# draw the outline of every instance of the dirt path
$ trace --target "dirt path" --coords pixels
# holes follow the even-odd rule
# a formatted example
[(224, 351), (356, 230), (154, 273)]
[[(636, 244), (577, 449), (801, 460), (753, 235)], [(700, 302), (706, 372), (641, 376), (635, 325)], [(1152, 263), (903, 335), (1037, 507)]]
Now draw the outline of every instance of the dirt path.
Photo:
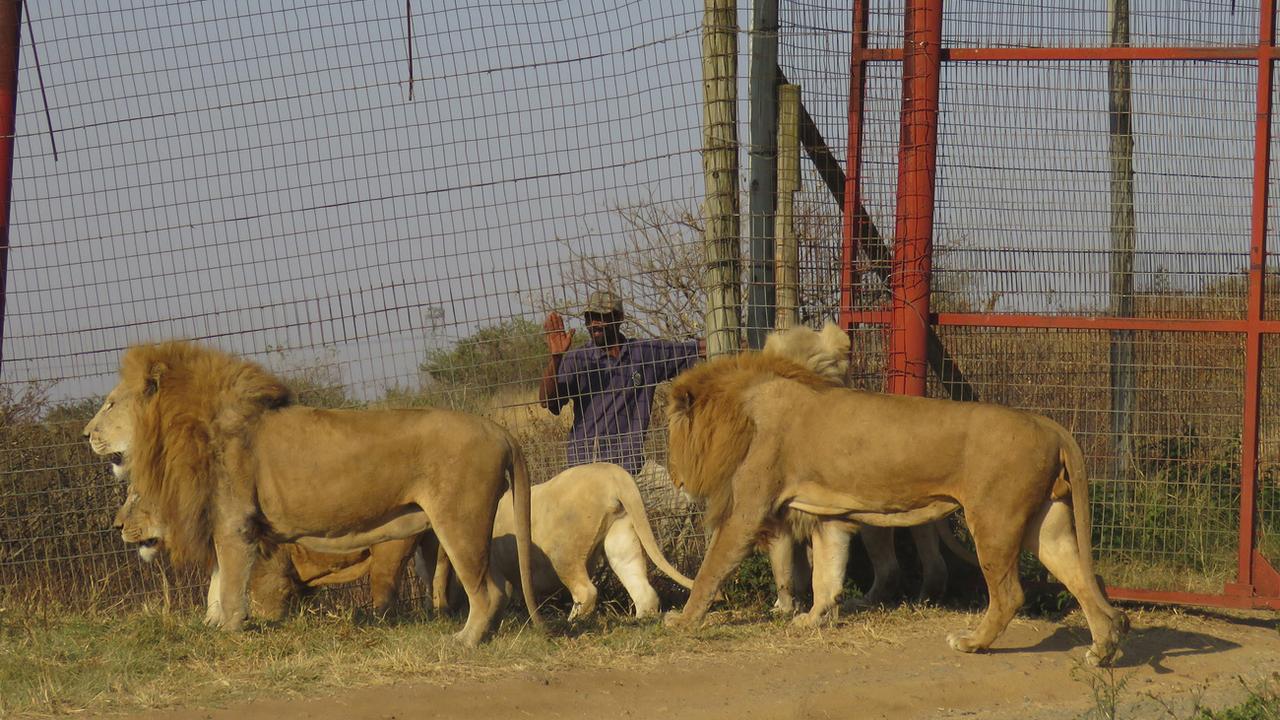
[[(878, 636), (875, 628), (851, 621), (827, 633), (861, 633), (856, 643), (841, 643), (838, 649), (802, 647), (761, 654), (715, 652), (677, 661), (656, 658), (636, 669), (609, 668), (565, 671), (517, 670), (497, 678), (441, 684), (409, 684), (351, 690), (337, 697), (261, 700), (214, 710), (192, 709), (156, 711), (134, 716), (148, 720), (260, 720), (294, 718), (311, 720), (452, 718), (459, 720), (502, 718), (589, 719), (608, 718), (704, 719), (803, 718), (979, 718), (1043, 720), (1078, 717), (1095, 707), (1094, 690), (1106, 690), (1106, 674), (1095, 675), (1091, 683), (1080, 662), (1087, 636), (1074, 614), (1067, 624), (1038, 620), (1016, 619), (992, 653), (966, 656), (946, 648), (945, 632), (974, 619), (966, 614), (944, 613), (887, 636)], [(1185, 613), (1174, 611), (1130, 612), (1136, 622), (1114, 676), (1126, 717), (1188, 717), (1198, 695), (1211, 708), (1237, 703), (1247, 694), (1239, 679), (1254, 680), (1280, 672), (1280, 621), (1275, 613)]]

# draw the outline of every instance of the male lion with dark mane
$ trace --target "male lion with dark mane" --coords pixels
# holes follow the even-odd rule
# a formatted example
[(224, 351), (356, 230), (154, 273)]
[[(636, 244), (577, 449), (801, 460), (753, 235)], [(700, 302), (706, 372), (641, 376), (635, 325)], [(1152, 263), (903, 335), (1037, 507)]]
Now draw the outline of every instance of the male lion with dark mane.
[[(131, 347), (122, 357), (119, 382), (84, 431), (97, 455), (123, 456), (133, 491), (153, 504), (172, 561), (210, 570), (218, 588), (218, 603), (210, 597), (208, 622), (227, 630), (239, 630), (247, 616), (247, 587), (258, 554), (272, 555), (282, 543), (295, 543), (320, 552), (345, 553), (433, 529), (448, 553), (469, 600), (468, 620), (456, 638), (472, 646), (488, 633), (504, 598), (488, 572), (491, 531), (496, 507), (509, 482), (515, 497), (521, 577), (530, 578), (529, 480), (523, 452), (503, 428), (480, 417), (442, 409), (327, 410), (293, 405), (285, 384), (257, 364), (184, 341)], [(524, 594), (534, 624), (543, 625), (528, 589)]]
[[(1108, 603), (1092, 571), (1087, 483), (1083, 455), (1068, 431), (1046, 417), (993, 405), (871, 393), (833, 386), (828, 380), (785, 358), (755, 352), (717, 359), (686, 371), (674, 381), (668, 404), (672, 479), (686, 492), (707, 499), (706, 521), (713, 535), (684, 611), (668, 616), (669, 625), (685, 625), (703, 620), (721, 584), (761, 534), (777, 532), (789, 510), (876, 526), (908, 526), (936, 520), (963, 508), (990, 593), (989, 607), (975, 632), (953, 632), (947, 640), (956, 651), (973, 652), (988, 648), (1008, 624), (1024, 600), (1018, 576), (1018, 551), (1031, 550), (1081, 603), (1093, 640), (1086, 657), (1092, 664), (1109, 664), (1128, 625), (1127, 617)], [(815, 549), (814, 566), (824, 559)]]

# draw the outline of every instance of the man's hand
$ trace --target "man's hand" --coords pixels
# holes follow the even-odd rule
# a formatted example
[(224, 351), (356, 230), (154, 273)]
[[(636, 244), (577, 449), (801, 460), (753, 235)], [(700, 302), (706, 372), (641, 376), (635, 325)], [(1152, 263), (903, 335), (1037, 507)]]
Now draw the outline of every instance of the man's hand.
[(572, 339), (575, 331), (571, 329), (565, 332), (563, 320), (558, 312), (552, 311), (548, 315), (543, 325), (544, 335), (549, 352), (553, 356), (563, 355), (572, 345)]

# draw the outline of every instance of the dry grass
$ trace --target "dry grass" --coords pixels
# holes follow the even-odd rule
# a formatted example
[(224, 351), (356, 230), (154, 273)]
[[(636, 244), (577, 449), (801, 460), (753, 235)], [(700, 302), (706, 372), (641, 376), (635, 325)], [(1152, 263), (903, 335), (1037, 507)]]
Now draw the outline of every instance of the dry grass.
[(551, 637), (529, 629), (520, 615), (509, 616), (491, 640), (477, 649), (465, 649), (450, 637), (462, 624), (457, 620), (407, 617), (379, 625), (345, 613), (305, 611), (274, 625), (257, 626), (235, 635), (205, 629), (195, 611), (169, 613), (146, 607), (130, 612), (28, 611), (23, 603), (0, 602), (0, 717), (44, 717), (85, 711), (124, 712), (181, 705), (217, 706), (258, 697), (305, 697), (352, 687), (385, 685), (409, 680), (441, 684), (529, 672), (652, 668), (710, 654), (741, 653), (756, 657), (798, 649), (844, 649), (875, 644), (908, 642), (936, 624), (920, 621), (954, 615), (958, 624), (971, 619), (951, 611), (923, 608), (864, 612), (832, 629), (799, 630), (759, 609), (718, 614), (718, 623), (691, 634), (669, 631), (653, 620), (638, 621), (609, 613), (594, 621), (571, 627), (555, 620)]

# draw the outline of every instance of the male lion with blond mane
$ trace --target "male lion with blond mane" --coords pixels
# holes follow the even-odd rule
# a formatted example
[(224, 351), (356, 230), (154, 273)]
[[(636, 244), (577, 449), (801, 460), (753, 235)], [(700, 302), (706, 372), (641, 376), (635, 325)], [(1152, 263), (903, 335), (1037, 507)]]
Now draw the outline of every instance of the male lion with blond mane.
[[(209, 348), (179, 341), (131, 347), (122, 357), (119, 382), (83, 432), (98, 455), (123, 456), (135, 494), (154, 505), (154, 513), (165, 529), (164, 544), (176, 564), (208, 569), (217, 584), (218, 604), (210, 603), (208, 621), (226, 630), (239, 630), (247, 616), (247, 588), (258, 554), (272, 555), (278, 545), (292, 542), (320, 552), (350, 552), (433, 529), (453, 561), (470, 604), (470, 614), (457, 639), (474, 646), (487, 634), (504, 598), (488, 572), (493, 515), (509, 480), (515, 497), (521, 577), (529, 578), (529, 478), (522, 450), (499, 425), (472, 415), (440, 409), (327, 410), (293, 405), (284, 383), (258, 365)], [(526, 594), (532, 621), (542, 626), (531, 596)]]
[[(702, 621), (722, 583), (761, 533), (775, 532), (789, 509), (827, 518), (888, 527), (918, 525), (963, 509), (991, 597), (985, 614), (976, 631), (952, 633), (947, 640), (956, 651), (971, 652), (987, 649), (1013, 618), (1024, 599), (1017, 572), (1020, 549), (1032, 551), (1081, 603), (1093, 640), (1086, 657), (1093, 664), (1110, 663), (1128, 623), (1124, 614), (1109, 604), (1093, 574), (1085, 463), (1078, 445), (1064, 428), (1045, 417), (993, 405), (871, 393), (839, 387), (791, 360), (767, 354), (748, 353), (714, 360), (686, 371), (675, 380), (668, 403), (672, 481), (693, 495), (707, 498), (706, 522), (713, 535), (684, 611), (670, 614), (668, 623), (679, 626)], [(826, 562), (825, 553), (815, 546), (814, 565)]]
[[(862, 602), (872, 605), (890, 602), (900, 593), (902, 574), (895, 547), (892, 527), (861, 526), (839, 518), (824, 518), (796, 511), (786, 513), (788, 532), (772, 534), (769, 541), (768, 551), (777, 594), (774, 610), (785, 615), (795, 612), (794, 589), (806, 580), (794, 560), (796, 542), (810, 542), (818, 552), (826, 553), (821, 566), (826, 568), (826, 574), (812, 574), (813, 603), (809, 612), (797, 615), (793, 622), (803, 626), (815, 626), (836, 620), (839, 611), (838, 598), (843, 589), (851, 533), (859, 531), (873, 569), (874, 582)], [(850, 340), (845, 330), (828, 321), (819, 332), (801, 325), (768, 334), (762, 352), (794, 361), (838, 386), (848, 387)], [(921, 598), (940, 599), (945, 591), (949, 570), (939, 548), (942, 540), (960, 558), (977, 566), (977, 560), (953, 535), (946, 518), (910, 528), (923, 570)]]
[[(543, 596), (566, 586), (574, 602), (568, 620), (586, 618), (595, 611), (598, 592), (590, 577), (604, 557), (634, 602), (636, 618), (656, 614), (659, 608), (659, 597), (648, 579), (647, 555), (658, 569), (685, 588), (692, 588), (694, 582), (673, 567), (662, 553), (645, 512), (644, 503), (633, 477), (623, 468), (613, 463), (593, 463), (569, 468), (531, 490), (531, 532), (534, 549), (533, 572), (534, 594)], [(499, 582), (516, 578), (515, 520), (511, 498), (503, 496), (495, 521), (492, 566)], [(436, 554), (429, 538), (421, 546), (415, 560), (419, 578), (443, 580), (435, 565)]]

